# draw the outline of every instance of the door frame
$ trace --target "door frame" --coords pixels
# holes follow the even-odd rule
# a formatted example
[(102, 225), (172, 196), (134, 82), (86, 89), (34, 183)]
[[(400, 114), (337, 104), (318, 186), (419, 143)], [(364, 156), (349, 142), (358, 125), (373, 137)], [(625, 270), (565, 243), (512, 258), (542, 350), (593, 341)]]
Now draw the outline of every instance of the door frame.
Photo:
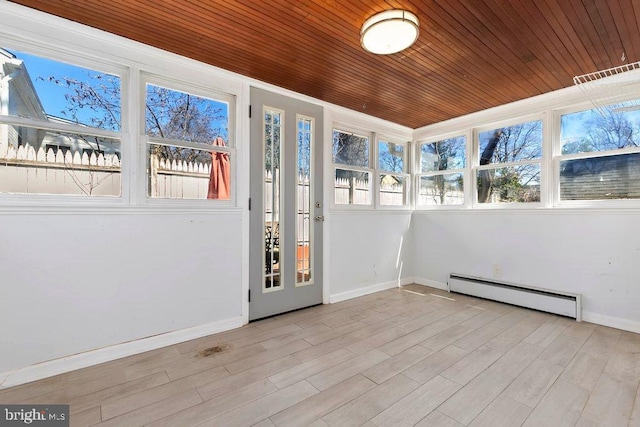
[[(310, 305), (328, 303), (328, 289), (326, 277), (328, 260), (327, 258), (328, 252), (325, 246), (328, 228), (326, 223), (320, 223), (318, 232), (314, 218), (317, 214), (325, 216), (328, 212), (328, 208), (330, 200), (326, 185), (327, 179), (325, 175), (328, 170), (326, 159), (326, 145), (327, 135), (331, 135), (331, 126), (326, 117), (327, 109), (323, 106), (305, 99), (288, 94), (284, 94), (276, 89), (257, 86), (250, 86), (248, 92), (249, 109), (251, 117), (247, 123), (248, 138), (250, 148), (245, 159), (248, 166), (248, 182), (246, 186), (248, 198), (254, 197), (256, 191), (263, 191), (253, 187), (257, 185), (251, 181), (259, 178), (251, 176), (257, 172), (252, 171), (252, 164), (257, 171), (254, 162), (255, 150), (264, 151), (262, 138), (252, 135), (254, 119), (261, 120), (263, 112), (263, 104), (269, 106), (268, 101), (264, 101), (259, 104), (252, 105), (253, 95), (254, 90), (273, 97), (274, 101), (272, 105), (275, 110), (280, 109), (280, 102), (303, 103), (293, 109), (296, 115), (288, 113), (289, 117), (285, 116), (285, 127), (293, 120), (293, 128), (296, 128), (298, 115), (315, 117), (314, 139), (315, 149), (312, 148), (315, 157), (313, 167), (315, 176), (322, 175), (314, 180), (322, 193), (321, 199), (317, 199), (318, 195), (316, 192), (314, 200), (310, 200), (311, 207), (310, 218), (311, 229), (316, 228), (315, 237), (317, 243), (323, 245), (314, 251), (316, 258), (316, 266), (321, 263), (320, 267), (315, 267), (316, 274), (320, 281), (310, 286), (320, 286), (320, 296)], [(251, 211), (247, 211), (247, 225), (245, 229), (247, 237), (246, 251), (247, 259), (245, 272), (247, 273), (245, 297), (253, 291), (252, 300), (255, 301), (255, 293), (258, 287), (254, 284), (252, 290), (252, 279), (255, 284), (258, 275), (255, 271), (256, 257), (256, 246), (264, 247), (264, 236), (256, 231), (254, 215), (258, 215), (256, 210), (264, 211), (261, 201), (253, 199)], [(287, 146), (295, 145), (297, 133), (292, 134), (285, 132), (284, 147), (285, 152)], [(289, 164), (289, 173), (292, 173), (291, 168), (296, 168), (296, 162), (285, 156), (283, 167), (283, 182), (287, 182), (285, 177), (287, 173), (284, 165)], [(277, 313), (265, 316), (261, 315), (255, 319), (251, 319), (251, 303), (244, 299), (247, 308), (245, 318), (246, 322), (279, 314)], [(286, 279), (283, 274), (283, 283), (291, 288), (291, 292), (305, 287), (296, 286), (295, 277)], [(293, 266), (294, 274), (296, 270), (296, 258), (295, 253), (288, 253), (288, 257)], [(298, 214), (290, 214), (290, 221), (294, 221)], [(320, 208), (315, 208), (316, 201), (320, 202)], [(273, 292), (260, 292), (261, 296)], [(291, 205), (295, 207), (295, 196)], [(293, 282), (286, 283), (287, 279)], [(305, 110), (306, 106), (311, 110)], [(293, 310), (305, 307), (297, 307)], [(259, 142), (254, 141), (259, 138)], [(283, 269), (281, 273), (286, 273)], [(279, 294), (277, 290), (274, 294)]]

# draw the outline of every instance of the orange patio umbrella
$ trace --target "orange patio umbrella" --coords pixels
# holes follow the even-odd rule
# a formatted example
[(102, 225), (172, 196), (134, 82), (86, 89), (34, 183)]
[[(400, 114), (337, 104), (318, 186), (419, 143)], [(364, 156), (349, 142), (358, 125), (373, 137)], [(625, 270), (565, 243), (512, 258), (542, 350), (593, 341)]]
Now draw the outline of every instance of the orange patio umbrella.
[[(230, 200), (230, 161), (228, 153), (220, 152), (212, 152), (212, 161), (209, 185), (207, 199), (217, 199)], [(213, 142), (214, 146), (226, 147), (224, 141), (221, 137), (217, 137)]]

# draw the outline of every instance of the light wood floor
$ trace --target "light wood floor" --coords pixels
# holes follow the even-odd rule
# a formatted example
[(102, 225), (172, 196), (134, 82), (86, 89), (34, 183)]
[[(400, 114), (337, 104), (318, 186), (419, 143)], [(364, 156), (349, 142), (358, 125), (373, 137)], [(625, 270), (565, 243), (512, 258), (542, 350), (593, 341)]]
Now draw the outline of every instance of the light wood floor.
[(413, 285), (327, 306), (320, 306), (257, 322), (242, 328), (88, 368), (0, 392), (0, 403), (70, 403), (71, 425), (236, 426), (310, 425), (425, 426), (640, 426), (640, 335), (551, 315)]

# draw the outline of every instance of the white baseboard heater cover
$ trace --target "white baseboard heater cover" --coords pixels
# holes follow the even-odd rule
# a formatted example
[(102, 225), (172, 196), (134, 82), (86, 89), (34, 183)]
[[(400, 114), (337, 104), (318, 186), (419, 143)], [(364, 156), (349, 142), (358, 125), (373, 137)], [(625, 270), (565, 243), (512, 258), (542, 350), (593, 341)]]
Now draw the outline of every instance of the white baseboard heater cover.
[(581, 314), (582, 308), (581, 295), (539, 288), (531, 287), (481, 278), (456, 274), (451, 274), (448, 283), (449, 292), (458, 293), (506, 303), (569, 317), (581, 322)]

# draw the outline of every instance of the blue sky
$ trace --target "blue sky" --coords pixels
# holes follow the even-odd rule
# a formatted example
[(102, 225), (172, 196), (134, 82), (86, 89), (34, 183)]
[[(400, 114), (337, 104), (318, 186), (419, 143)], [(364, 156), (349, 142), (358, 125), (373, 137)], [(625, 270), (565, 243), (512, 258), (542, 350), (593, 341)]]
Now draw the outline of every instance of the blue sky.
[[(579, 112), (567, 114), (562, 116), (561, 125), (561, 143), (563, 144), (580, 139), (585, 136), (590, 127), (590, 121), (598, 118), (599, 114), (596, 110), (587, 110)], [(636, 125), (640, 124), (640, 110), (633, 110), (624, 112), (616, 113), (626, 116), (630, 122)]]
[[(49, 76), (58, 78), (67, 77), (78, 81), (96, 84), (92, 76), (105, 73), (33, 55), (21, 51), (9, 50), (18, 58), (24, 61), (34, 86), (46, 113), (50, 115), (67, 119), (73, 119), (69, 115), (62, 112), (70, 105), (64, 96), (71, 90), (66, 86), (57, 84), (49, 80)], [(226, 128), (228, 124), (229, 104), (214, 100), (206, 99), (206, 101), (216, 109), (222, 111), (225, 118), (221, 120), (214, 120), (211, 124), (212, 129)], [(104, 113), (92, 111), (87, 107), (77, 113), (78, 120), (83, 124), (91, 126), (91, 117), (100, 117)], [(226, 141), (228, 137), (228, 130), (222, 134)], [(120, 80), (118, 76), (111, 76), (115, 79)]]
[[(63, 114), (62, 110), (67, 108), (68, 104), (63, 96), (69, 91), (66, 87), (57, 85), (53, 82), (49, 81), (49, 76), (58, 77), (69, 77), (80, 81), (87, 82), (91, 81), (90, 75), (98, 73), (88, 69), (64, 63), (43, 58), (18, 51), (10, 51), (19, 58), (23, 60), (46, 113), (58, 117), (71, 119)], [(91, 111), (86, 111), (79, 115), (79, 120), (86, 124), (90, 124)]]

